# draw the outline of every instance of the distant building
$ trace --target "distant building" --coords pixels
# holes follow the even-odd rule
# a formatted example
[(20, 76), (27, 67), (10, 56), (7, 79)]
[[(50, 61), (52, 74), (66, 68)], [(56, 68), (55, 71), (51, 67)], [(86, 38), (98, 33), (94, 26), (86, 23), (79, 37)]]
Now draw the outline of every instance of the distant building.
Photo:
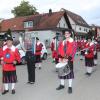
[(27, 34), (31, 37), (31, 36), (35, 36), (39, 37), (42, 42), (46, 42), (47, 45), (47, 41), (49, 46), (50, 42), (55, 35), (56, 37), (56, 34), (61, 34), (63, 30), (68, 29), (72, 29), (72, 28), (66, 13), (65, 11), (53, 12), (51, 11), (53, 10), (49, 10), (49, 13), (40, 14), (27, 16), (22, 17), (18, 17), (9, 19), (3, 20), (1, 23), (0, 33), (4, 33), (9, 29), (11, 29), (13, 37), (15, 41), (18, 41), (19, 35), (22, 34), (24, 35)]
[(91, 27), (91, 31), (92, 29), (95, 33), (95, 36), (98, 37), (100, 37), (100, 26), (99, 26), (92, 24)]

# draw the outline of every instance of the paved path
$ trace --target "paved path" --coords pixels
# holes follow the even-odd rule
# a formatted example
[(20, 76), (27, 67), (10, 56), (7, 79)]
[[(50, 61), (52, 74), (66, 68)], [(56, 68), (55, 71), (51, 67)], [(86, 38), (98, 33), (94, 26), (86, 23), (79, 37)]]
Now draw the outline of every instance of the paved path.
[(43, 61), (42, 68), (41, 70), (36, 69), (36, 83), (33, 85), (26, 84), (27, 80), (27, 69), (26, 65), (18, 65), (17, 67), (18, 83), (16, 85), (16, 94), (14, 95), (11, 94), (11, 90), (8, 94), (4, 95), (1, 95), (0, 93), (0, 100), (100, 100), (100, 66), (100, 53), (99, 55), (99, 64), (92, 75), (89, 77), (88, 77), (84, 74), (85, 72), (84, 61), (80, 61), (79, 58), (80, 57), (76, 57), (74, 65), (75, 65), (75, 69), (74, 67), (75, 73), (75, 78), (73, 84), (73, 92), (72, 94), (68, 94), (67, 91), (67, 86), (68, 88), (67, 81), (66, 82), (66, 88), (62, 90), (58, 91), (57, 92), (56, 88), (59, 84), (59, 81), (57, 77), (57, 73), (55, 71), (55, 64), (53, 63), (51, 63), (51, 58), (50, 56), (47, 60)]

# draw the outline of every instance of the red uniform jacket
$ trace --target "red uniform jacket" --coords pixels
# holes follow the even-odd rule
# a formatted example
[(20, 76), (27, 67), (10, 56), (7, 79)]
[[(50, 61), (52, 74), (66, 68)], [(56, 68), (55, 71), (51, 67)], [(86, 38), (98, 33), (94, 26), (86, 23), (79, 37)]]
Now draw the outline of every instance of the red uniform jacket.
[(36, 44), (36, 50), (35, 55), (41, 55), (41, 51), (43, 46), (42, 43), (38, 42)]
[(81, 50), (85, 48), (86, 40), (81, 40), (80, 50), (81, 48)]
[(93, 58), (94, 56), (94, 44), (92, 42), (90, 43), (87, 42), (85, 46), (85, 48), (89, 48), (88, 49), (85, 53), (85, 57), (88, 58)]
[(57, 58), (58, 56), (57, 50), (55, 48), (55, 41), (54, 39), (51, 43), (51, 48), (52, 54), (52, 58)]
[(80, 50), (81, 48), (81, 41), (79, 40), (77, 40), (77, 46)]
[[(68, 56), (72, 57), (72, 61), (73, 61), (75, 54), (77, 50), (77, 45), (75, 44), (78, 44), (74, 42), (72, 38), (70, 38), (69, 41), (63, 41), (61, 45), (59, 46), (58, 50), (59, 54), (63, 57), (67, 56), (70, 57)], [(65, 48), (66, 46), (66, 50)], [(64, 49), (65, 49), (65, 50), (64, 51)]]
[[(12, 71), (16, 70), (16, 68), (14, 64), (13, 66), (13, 61), (16, 61), (20, 63), (20, 55), (17, 48), (14, 47), (16, 46), (13, 46), (10, 48), (7, 47), (7, 45), (5, 45), (2, 50), (1, 55), (1, 61), (2, 59), (4, 63), (3, 64), (3, 70), (6, 71)], [(10, 64), (7, 64), (8, 63)]]
[(50, 49), (51, 47), (51, 51), (54, 51), (54, 41), (52, 41), (51, 44)]

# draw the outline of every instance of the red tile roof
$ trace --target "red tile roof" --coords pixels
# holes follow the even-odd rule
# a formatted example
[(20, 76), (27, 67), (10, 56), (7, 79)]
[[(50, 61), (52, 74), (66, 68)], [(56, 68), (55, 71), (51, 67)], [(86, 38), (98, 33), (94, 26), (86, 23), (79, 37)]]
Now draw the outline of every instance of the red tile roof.
[(24, 27), (24, 22), (27, 21), (33, 21), (34, 27), (29, 30), (34, 30), (43, 29), (52, 28), (56, 27), (58, 23), (62, 16), (64, 16), (64, 12), (62, 11), (58, 12), (52, 12), (51, 16), (49, 13), (34, 15), (21, 17), (11, 18), (12, 19), (3, 20), (1, 23), (1, 30), (0, 31), (3, 32), (7, 31), (9, 28), (13, 31), (24, 31), (25, 30)]
[(5, 20), (4, 19), (1, 23), (1, 30), (0, 31), (4, 32), (3, 31), (5, 32), (6, 31), (10, 28), (12, 30), (17, 30), (15, 31), (23, 30), (23, 22), (25, 19), (25, 17), (20, 17), (16, 18), (13, 18)]

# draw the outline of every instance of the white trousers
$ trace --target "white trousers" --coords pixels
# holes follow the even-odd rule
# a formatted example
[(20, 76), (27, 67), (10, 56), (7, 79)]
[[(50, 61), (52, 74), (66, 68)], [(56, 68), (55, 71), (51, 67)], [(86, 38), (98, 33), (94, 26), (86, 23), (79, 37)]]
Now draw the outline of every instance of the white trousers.
[[(74, 79), (68, 79), (68, 87), (72, 87), (72, 80)], [(60, 79), (60, 83), (61, 85), (65, 85), (65, 80), (64, 79)]]
[(88, 73), (92, 73), (93, 69), (92, 67), (86, 67), (86, 69)]
[[(9, 89), (9, 85), (10, 84), (6, 83), (4, 85), (5, 90), (8, 90)], [(12, 90), (15, 89), (15, 83), (11, 83), (11, 88)]]

